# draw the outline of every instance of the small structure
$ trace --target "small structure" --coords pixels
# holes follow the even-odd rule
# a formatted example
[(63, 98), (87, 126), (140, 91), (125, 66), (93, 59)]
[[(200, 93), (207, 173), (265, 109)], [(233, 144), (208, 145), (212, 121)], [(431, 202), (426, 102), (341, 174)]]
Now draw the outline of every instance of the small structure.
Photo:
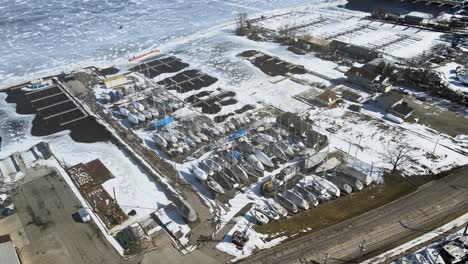
[(124, 85), (128, 83), (128, 80), (126, 76), (121, 74), (119, 74), (105, 79), (104, 82), (105, 86), (110, 89), (119, 87)]
[(388, 113), (390, 113), (404, 120), (405, 119), (409, 117), (414, 111), (414, 109), (409, 106), (408, 106), (407, 102), (403, 102), (405, 101), (402, 102), (391, 107), (388, 111)]
[(322, 38), (310, 36), (307, 35), (302, 37), (302, 41), (305, 49), (315, 51), (322, 51), (327, 48), (330, 44), (330, 41), (327, 40)]
[(307, 147), (314, 147), (326, 145), (328, 142), (328, 137), (324, 135), (319, 133), (312, 128), (310, 124), (303, 120), (298, 116), (290, 112), (286, 112), (277, 117), (277, 122), (279, 125), (295, 134), (302, 139), (303, 139)]
[(382, 76), (379, 72), (379, 66), (372, 63), (373, 64), (369, 63), (359, 68), (357, 67), (353, 67), (345, 73), (349, 82), (356, 84), (366, 91), (373, 93), (379, 92), (384, 93), (390, 91), (391, 87), (388, 77)]
[(379, 57), (380, 56), (379, 52), (363, 46), (353, 45), (355, 44), (349, 44), (338, 40), (334, 40), (330, 42), (330, 47), (341, 55), (345, 57), (356, 59), (360, 61), (369, 61)]
[(395, 91), (391, 91), (387, 93), (385, 93), (376, 98), (376, 105), (382, 109), (386, 111), (398, 104), (400, 104), (403, 102), (404, 96), (401, 94)]
[(364, 100), (364, 98), (358, 93), (352, 91), (348, 89), (343, 89), (342, 92), (342, 97), (347, 100), (357, 103), (362, 103)]
[(445, 259), (451, 261), (447, 263), (465, 263), (462, 261), (468, 260), (468, 236), (463, 236), (450, 242), (442, 246), (441, 254), (444, 258)]
[(337, 102), (338, 98), (335, 91), (328, 89), (316, 97), (316, 100), (321, 104), (325, 106), (331, 107), (332, 106)]
[(403, 20), (404, 22), (404, 23), (412, 25), (419, 25), (423, 22), (424, 18), (420, 16), (412, 15), (406, 15)]
[(2, 235), (4, 236), (0, 236), (0, 263), (5, 264), (20, 264), (21, 262), (15, 248), (10, 236), (11, 235)]

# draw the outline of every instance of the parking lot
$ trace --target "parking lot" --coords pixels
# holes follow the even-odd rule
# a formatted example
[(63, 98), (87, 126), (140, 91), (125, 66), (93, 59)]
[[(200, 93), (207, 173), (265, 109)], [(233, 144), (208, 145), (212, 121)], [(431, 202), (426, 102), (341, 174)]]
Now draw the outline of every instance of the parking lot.
[[(60, 176), (53, 173), (21, 185), (16, 192), (11, 195), (17, 210), (16, 215), (21, 223), (19, 227), (23, 229), (29, 242), (22, 245), (16, 245), (24, 264), (77, 263), (124, 263), (123, 259), (107, 241), (94, 223), (86, 224), (75, 222), (72, 216), (80, 208), (80, 204), (69, 187)], [(3, 230), (1, 231), (14, 233), (14, 230)], [(131, 261), (126, 263), (135, 263)]]

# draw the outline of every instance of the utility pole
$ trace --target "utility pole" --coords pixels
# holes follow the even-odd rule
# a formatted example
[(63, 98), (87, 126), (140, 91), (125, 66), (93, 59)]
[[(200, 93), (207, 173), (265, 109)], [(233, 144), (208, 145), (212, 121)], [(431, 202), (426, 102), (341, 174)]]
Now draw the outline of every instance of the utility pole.
[(433, 157), (435, 155), (435, 151), (439, 141), (439, 137), (436, 142), (433, 150), (432, 155)]

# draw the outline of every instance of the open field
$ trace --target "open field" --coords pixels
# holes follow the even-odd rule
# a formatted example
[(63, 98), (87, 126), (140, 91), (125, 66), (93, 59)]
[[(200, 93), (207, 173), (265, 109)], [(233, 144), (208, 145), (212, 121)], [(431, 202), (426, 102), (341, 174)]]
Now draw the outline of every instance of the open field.
[[(411, 117), (414, 122), (416, 117), (419, 123), (427, 126), (440, 132), (453, 137), (459, 135), (467, 134), (468, 120), (465, 116), (466, 109), (461, 108), (454, 104), (446, 102), (422, 102), (413, 98), (408, 100), (407, 101), (409, 106), (415, 109), (414, 116)], [(446, 109), (451, 107), (451, 110)]]

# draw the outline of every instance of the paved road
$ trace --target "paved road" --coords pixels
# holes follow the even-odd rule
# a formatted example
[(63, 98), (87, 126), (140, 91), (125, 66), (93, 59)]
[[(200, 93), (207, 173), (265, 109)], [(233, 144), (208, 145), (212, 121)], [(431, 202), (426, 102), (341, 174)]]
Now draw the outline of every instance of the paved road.
[(379, 250), (383, 248), (396, 246), (426, 232), (442, 225), (452, 217), (463, 212), (468, 212), (468, 165), (463, 169), (438, 181), (430, 183), (421, 187), (416, 191), (398, 200), (372, 211), (341, 223), (280, 245), (271, 249), (257, 253), (242, 262), (259, 264), (264, 263), (272, 264), (277, 263), (300, 263), (301, 259), (309, 261), (313, 260), (323, 264), (327, 258), (327, 264), (336, 263), (351, 263), (362, 254), (366, 254), (370, 257)]

